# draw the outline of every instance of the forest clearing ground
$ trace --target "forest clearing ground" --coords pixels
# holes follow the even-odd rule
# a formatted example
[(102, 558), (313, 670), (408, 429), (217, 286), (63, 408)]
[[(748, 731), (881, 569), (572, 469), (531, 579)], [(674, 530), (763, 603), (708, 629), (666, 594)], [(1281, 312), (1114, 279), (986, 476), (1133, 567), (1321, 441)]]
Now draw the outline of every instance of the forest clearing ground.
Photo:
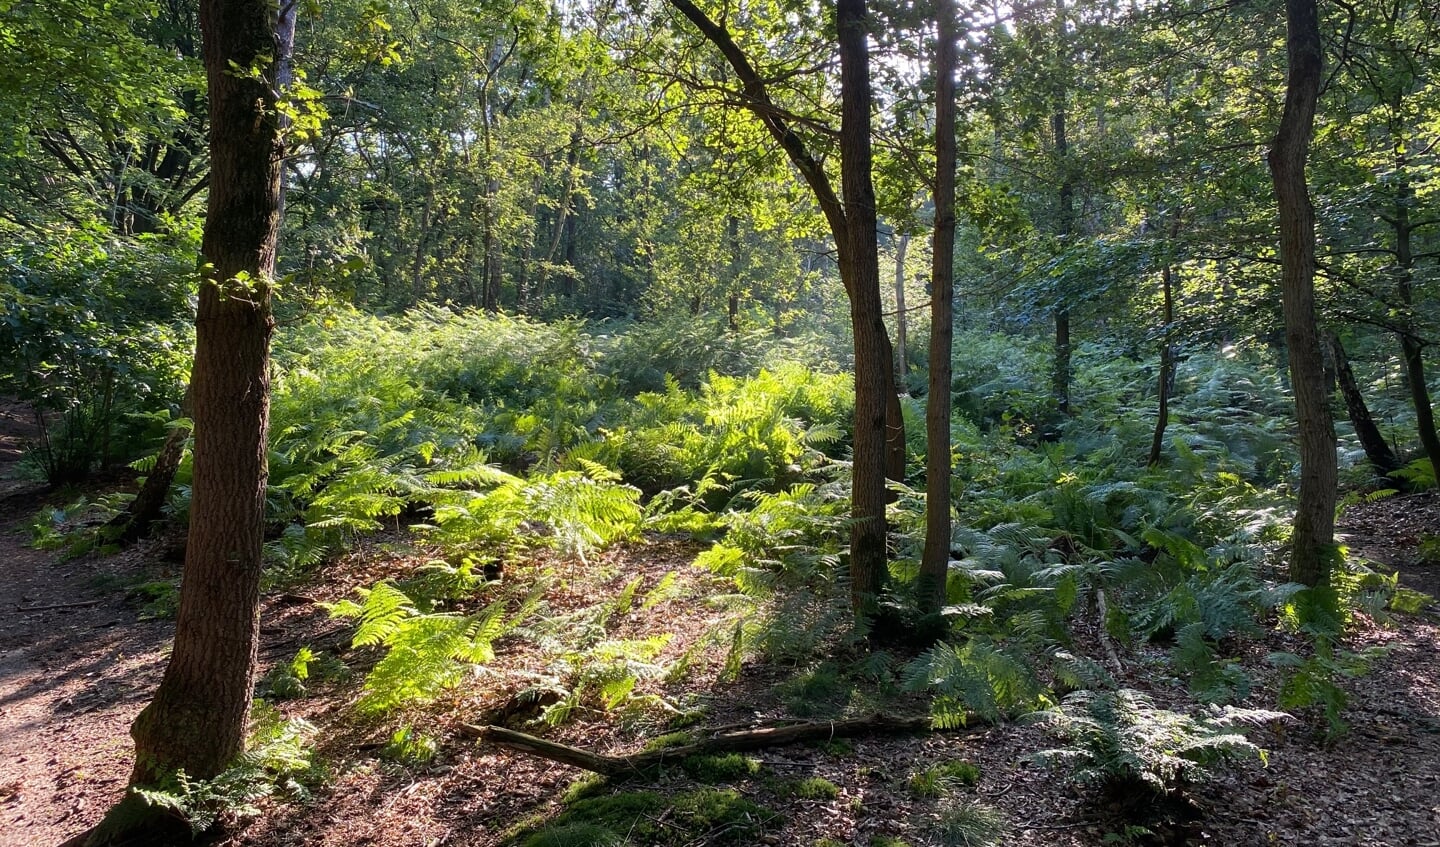
[[(143, 544), (119, 556), (58, 562), (53, 555), (27, 548), (21, 531), (40, 502), (40, 490), (9, 483), (0, 506), (0, 757), (0, 846), (54, 844), (94, 823), (122, 790), (130, 763), (128, 724), (158, 683), (171, 624), (143, 620), (115, 584), (159, 565), (156, 547)], [(279, 705), (287, 715), (305, 717), (321, 728), (316, 744), (332, 778), (304, 802), (268, 804), (267, 814), (235, 832), (227, 844), (262, 846), (496, 845), (523, 823), (553, 816), (581, 770), (468, 741), (459, 724), (480, 721), (536, 672), (537, 649), (521, 638), (498, 641), (496, 662), (425, 710), (379, 719), (355, 719), (360, 674)], [(1366, 676), (1347, 681), (1350, 733), (1332, 746), (1321, 742), (1314, 714), (1280, 731), (1254, 733), (1271, 760), (1232, 769), (1192, 793), (1203, 815), (1169, 843), (1228, 845), (1440, 845), (1440, 630), (1434, 603), (1424, 613), (1357, 627), (1347, 647), (1386, 645), (1391, 651)], [(882, 834), (924, 846), (944, 809), (967, 800), (997, 807), (1007, 819), (1006, 845), (1096, 845), (1118, 829), (1116, 819), (1054, 774), (1026, 762), (1029, 754), (1054, 744), (1037, 726), (1015, 724), (916, 737), (856, 739), (848, 745), (783, 747), (760, 752), (761, 773), (727, 785), (785, 819), (758, 837), (758, 843), (812, 847), (823, 838), (863, 847)], [(596, 556), (585, 566), (543, 555), (511, 568), (518, 583), (546, 569), (558, 575), (549, 597), (552, 615), (602, 602), (638, 575), (646, 591), (673, 570), (692, 593), (615, 622), (607, 638), (636, 638), (659, 631), (676, 635), (664, 654), (671, 660), (726, 619), (702, 595), (726, 589), (689, 566), (697, 548), (686, 542), (652, 538)], [(262, 618), (261, 673), (306, 645), (341, 655), (362, 670), (368, 654), (348, 649), (349, 626), (329, 619), (312, 601), (332, 601), (424, 562), (426, 550), (395, 536), (374, 538), (325, 568), (315, 582), (267, 596)], [(1431, 592), (1440, 582), (1440, 567), (1422, 562), (1413, 550), (1422, 536), (1440, 531), (1440, 496), (1395, 497), (1350, 508), (1342, 524), (1353, 552), (1378, 563), (1400, 565), (1406, 584)], [(747, 664), (737, 681), (721, 681), (725, 644), (705, 651), (685, 682), (663, 689), (671, 701), (706, 705), (705, 725), (744, 724), (787, 717), (794, 700), (779, 694), (803, 669)], [(609, 715), (585, 714), (547, 736), (608, 754), (638, 750), (648, 734)], [(1126, 654), (1124, 684), (1150, 692), (1159, 703), (1186, 707), (1184, 683), (1169, 677), (1161, 650), (1142, 648)], [(917, 796), (908, 783), (915, 772), (960, 758), (980, 767), (980, 782), (939, 799)], [(377, 748), (405, 721), (437, 738), (441, 752), (430, 763), (410, 768), (382, 759)], [(671, 768), (651, 781), (616, 787), (673, 793), (695, 789), (692, 779)], [(796, 797), (783, 786), (806, 776), (833, 782), (836, 796)], [(1262, 674), (1246, 706), (1273, 706), (1274, 679)], [(726, 834), (696, 832), (690, 844), (718, 843)], [(28, 607), (78, 603), (68, 608), (20, 611)], [(1283, 638), (1252, 646), (1262, 654)]]

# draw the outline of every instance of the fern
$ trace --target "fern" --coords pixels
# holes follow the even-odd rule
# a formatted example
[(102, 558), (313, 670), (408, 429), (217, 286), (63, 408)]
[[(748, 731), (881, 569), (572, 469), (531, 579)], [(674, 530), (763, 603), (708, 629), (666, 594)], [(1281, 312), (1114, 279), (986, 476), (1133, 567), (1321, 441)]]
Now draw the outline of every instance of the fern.
[(328, 606), (333, 617), (358, 618), (359, 624), (352, 642), (356, 647), (379, 646), (387, 652), (366, 677), (358, 707), (365, 712), (382, 712), (406, 705), (428, 702), (462, 679), (465, 665), (486, 663), (494, 659), (493, 643), (531, 613), (538, 598), (527, 600), (514, 614), (507, 617), (505, 599), (497, 600), (476, 614), (420, 613), (411, 597), (389, 582), (382, 581), (369, 589), (360, 590), (364, 605), (345, 600)]
[(943, 644), (936, 646), (911, 663), (904, 671), (902, 682), (906, 690), (933, 693), (932, 714), (938, 728), (955, 728), (965, 725), (969, 712), (987, 721), (996, 721), (1035, 706), (1043, 690), (1027, 664), (986, 641), (972, 640), (961, 646)]
[(1075, 692), (1060, 705), (1031, 716), (1068, 745), (1039, 752), (1034, 757), (1039, 763), (1067, 769), (1077, 783), (1100, 786), (1118, 794), (1142, 789), (1157, 795), (1171, 794), (1189, 783), (1203, 778), (1215, 764), (1249, 758), (1265, 759), (1265, 752), (1233, 729), (1239, 725), (1260, 725), (1289, 718), (1284, 712), (1233, 709), (1213, 710), (1197, 717), (1159, 708), (1144, 694), (1126, 689), (1113, 692)]

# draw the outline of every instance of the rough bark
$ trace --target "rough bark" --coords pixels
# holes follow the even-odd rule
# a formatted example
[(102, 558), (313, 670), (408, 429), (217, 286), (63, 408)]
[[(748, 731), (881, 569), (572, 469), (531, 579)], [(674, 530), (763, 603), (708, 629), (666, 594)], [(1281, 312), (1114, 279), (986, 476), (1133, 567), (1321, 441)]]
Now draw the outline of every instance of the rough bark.
[[(195, 439), (191, 521), (172, 656), (154, 699), (139, 715), (130, 730), (137, 749), (131, 784), (152, 784), (180, 768), (194, 778), (211, 778), (225, 769), (244, 748), (257, 645), (269, 397), (268, 348), (272, 332), (271, 291), (279, 229), (283, 141), (276, 106), (276, 62), (290, 53), (291, 44), (279, 42), (276, 8), (264, 0), (202, 0), (200, 7), (210, 104), (212, 176), (202, 250), (207, 265), (198, 304), (196, 352), (191, 385)], [(90, 843), (116, 843), (155, 823), (155, 814), (137, 816), (134, 799), (120, 804), (92, 838)], [(259, 69), (260, 75), (234, 73), (234, 67)], [(149, 843), (166, 843), (163, 833)]]
[(945, 604), (951, 540), (951, 397), (953, 330), (956, 144), (955, 139), (955, 107), (956, 25), (954, 0), (938, 0), (936, 12), (938, 43), (935, 60), (936, 92), (936, 170), (934, 196), (935, 218), (932, 247), (931, 306), (931, 329), (926, 417), (927, 446), (926, 465), (926, 530), (917, 589), (919, 606), (923, 612), (936, 612)]
[(1291, 579), (1314, 587), (1327, 581), (1334, 547), (1334, 513), (1337, 479), (1335, 437), (1325, 387), (1325, 376), (1315, 312), (1315, 215), (1308, 191), (1305, 172), (1322, 74), (1322, 52), (1316, 0), (1286, 0), (1288, 73), (1286, 98), (1280, 126), (1268, 155), (1279, 213), (1282, 300), (1289, 367), (1296, 402), (1301, 468), (1301, 478), (1292, 535)]
[(855, 348), (856, 409), (855, 414), (850, 578), (852, 606), (862, 617), (872, 617), (887, 571), (885, 508), (886, 496), (886, 403), (894, 401), (892, 370), (893, 355), (882, 313), (879, 278), (876, 207), (872, 176), (871, 113), (867, 9), (865, 0), (836, 0), (836, 21), (841, 69), (841, 169), (846, 248), (841, 250), (841, 271), (849, 297)]
[(1349, 362), (1343, 343), (1334, 332), (1326, 333), (1337, 382), (1350, 419), (1368, 459), (1378, 475), (1384, 477), (1400, 467), (1399, 461), (1374, 422)]

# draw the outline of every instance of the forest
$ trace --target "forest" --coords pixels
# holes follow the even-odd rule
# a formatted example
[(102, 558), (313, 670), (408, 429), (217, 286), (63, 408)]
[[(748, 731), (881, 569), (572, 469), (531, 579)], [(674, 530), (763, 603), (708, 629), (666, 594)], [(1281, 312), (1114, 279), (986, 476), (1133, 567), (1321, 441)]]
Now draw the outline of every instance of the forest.
[(282, 845), (548, 847), (1020, 847), (1100, 845), (1440, 845), (1440, 441), (1434, 415), (1440, 306), (1440, 3), (1435, 0), (833, 0), (0, 0), (0, 846)]

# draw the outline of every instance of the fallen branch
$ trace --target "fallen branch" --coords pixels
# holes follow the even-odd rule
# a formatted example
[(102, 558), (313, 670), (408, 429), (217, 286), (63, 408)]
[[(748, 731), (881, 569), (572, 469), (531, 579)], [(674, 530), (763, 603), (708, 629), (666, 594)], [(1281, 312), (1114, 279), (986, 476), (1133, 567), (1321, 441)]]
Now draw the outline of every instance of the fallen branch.
[(750, 751), (802, 742), (878, 734), (904, 734), (928, 731), (934, 728), (930, 717), (894, 717), (876, 714), (866, 718), (781, 725), (719, 733), (689, 744), (622, 756), (609, 756), (554, 742), (503, 727), (464, 724), (461, 728), (466, 735), (504, 747), (608, 776), (642, 772), (696, 754)]

